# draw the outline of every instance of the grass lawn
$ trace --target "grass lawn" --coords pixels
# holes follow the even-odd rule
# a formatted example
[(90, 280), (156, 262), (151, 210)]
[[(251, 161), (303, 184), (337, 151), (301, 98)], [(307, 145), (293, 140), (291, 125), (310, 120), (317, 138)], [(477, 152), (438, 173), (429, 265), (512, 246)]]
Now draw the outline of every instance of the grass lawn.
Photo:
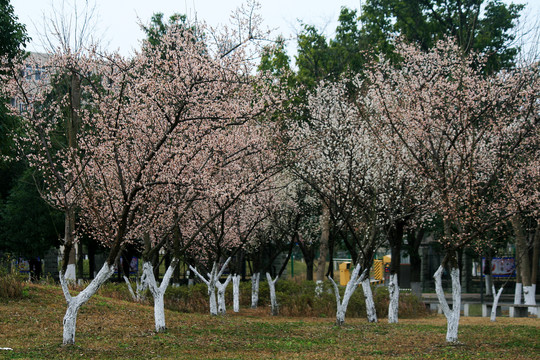
[(207, 314), (180, 313), (166, 310), (168, 332), (157, 334), (153, 331), (153, 307), (100, 296), (93, 297), (79, 312), (75, 347), (62, 347), (62, 319), (66, 307), (60, 288), (52, 286), (27, 285), (25, 299), (0, 302), (0, 347), (10, 347), (13, 351), (0, 350), (0, 359), (146, 359), (159, 358), (182, 359), (322, 359), (394, 358), (409, 359), (427, 358), (464, 359), (540, 359), (540, 320), (536, 318), (499, 318), (496, 323), (491, 323), (488, 318), (462, 318), (459, 336), (461, 344), (448, 346), (445, 342), (446, 322), (442, 316), (429, 316), (424, 318), (400, 320), (399, 324), (388, 325), (383, 318), (379, 324), (370, 324), (364, 319), (347, 319), (347, 324), (341, 328), (334, 327), (332, 318), (298, 318), (272, 317), (268, 315), (269, 309), (242, 309), (238, 315), (231, 312), (225, 317), (212, 317)]

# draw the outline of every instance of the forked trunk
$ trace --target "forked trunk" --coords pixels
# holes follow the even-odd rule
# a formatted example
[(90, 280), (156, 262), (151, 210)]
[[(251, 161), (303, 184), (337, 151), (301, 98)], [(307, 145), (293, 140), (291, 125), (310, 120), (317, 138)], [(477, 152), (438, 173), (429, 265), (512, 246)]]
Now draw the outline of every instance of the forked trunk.
[(373, 298), (370, 281), (369, 277), (366, 277), (362, 282), (362, 286), (364, 294), (366, 307), (367, 317), (368, 321), (372, 323), (376, 323), (377, 322), (377, 318), (375, 304)]
[(218, 314), (221, 315), (225, 315), (226, 313), (226, 309), (225, 292), (226, 288), (231, 280), (231, 275), (229, 275), (226, 280), (222, 285), (219, 280), (220, 279), (216, 279), (217, 296), (218, 308)]
[(498, 304), (498, 302), (502, 293), (504, 286), (505, 285), (501, 286), (501, 287), (497, 293), (493, 284), (492, 289), (492, 293), (494, 294), (494, 298), (492, 306), (492, 310), (490, 320), (493, 322), (497, 321), (496, 320), (496, 312)]
[(259, 287), (260, 273), (253, 273), (251, 279), (252, 284), (251, 301), (251, 307), (252, 309), (256, 309), (258, 304), (259, 294)]
[(366, 270), (359, 276), (360, 266), (356, 266), (353, 271), (350, 279), (346, 286), (344, 294), (342, 299), (341, 299), (338, 286), (335, 282), (332, 277), (328, 276), (328, 278), (331, 282), (333, 286), (336, 299), (337, 308), (336, 313), (336, 326), (342, 326), (345, 322), (345, 318), (349, 300), (358, 286), (364, 279), (368, 275)]
[[(189, 267), (192, 272), (196, 275), (207, 285), (209, 298), (210, 312), (211, 315), (218, 315), (218, 305), (216, 299), (216, 288), (220, 278), (227, 266), (231, 259), (231, 257), (229, 257), (222, 266), (218, 272), (217, 264), (215, 261), (211, 271), (208, 275), (207, 273), (208, 279), (207, 279), (198, 272), (197, 269), (190, 265)], [(230, 280), (230, 276), (226, 282), (226, 283), (227, 285)]]
[(446, 338), (447, 342), (457, 342), (458, 338), (458, 331), (460, 315), (461, 299), (461, 287), (459, 279), (459, 270), (456, 266), (451, 268), (452, 289), (452, 295), (453, 305), (451, 310), (445, 298), (444, 291), (442, 285), (442, 278), (443, 266), (441, 265), (435, 273), (434, 276), (436, 291), (438, 298), (444, 314), (447, 320), (447, 331)]
[(78, 311), (80, 307), (90, 299), (90, 297), (96, 293), (101, 285), (107, 281), (114, 272), (114, 268), (110, 266), (106, 262), (96, 276), (84, 290), (74, 297), (71, 296), (63, 273), (60, 273), (60, 280), (62, 288), (67, 304), (67, 309), (63, 321), (63, 345), (72, 345), (75, 343), (76, 325)]
[(154, 308), (155, 326), (156, 332), (161, 332), (166, 330), (164, 306), (164, 296), (175, 268), (178, 263), (178, 259), (174, 257), (167, 269), (160, 286), (158, 286), (154, 275), (153, 266), (150, 261), (145, 261), (143, 264), (143, 275), (154, 300)]
[(392, 274), (390, 276), (388, 288), (389, 288), (389, 297), (388, 322), (391, 323), (398, 323), (399, 294), (398, 274)]
[(275, 283), (276, 283), (279, 277), (277, 275), (275, 279), (272, 279), (271, 275), (267, 272), (266, 275), (268, 283), (270, 295), (271, 307), (271, 314), (272, 316), (276, 316), (279, 314), (279, 310), (277, 300), (275, 287)]

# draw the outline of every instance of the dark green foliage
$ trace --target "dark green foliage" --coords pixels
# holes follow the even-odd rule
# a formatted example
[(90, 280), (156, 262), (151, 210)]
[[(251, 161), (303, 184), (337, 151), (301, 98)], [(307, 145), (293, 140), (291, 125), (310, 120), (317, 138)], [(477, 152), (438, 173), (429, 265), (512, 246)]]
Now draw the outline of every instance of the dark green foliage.
[(377, 50), (388, 56), (393, 54), (392, 37), (397, 36), (402, 36), (409, 41), (417, 43), (425, 50), (433, 47), (436, 41), (448, 36), (455, 38), (464, 51), (468, 52), (472, 50), (488, 54), (489, 58), (485, 71), (489, 73), (495, 72), (502, 68), (510, 68), (513, 64), (513, 60), (518, 50), (510, 44), (516, 37), (512, 31), (525, 5), (505, 4), (499, 0), (455, 0), (449, 1), (427, 0), (367, 0), (363, 7), (361, 19), (363, 25), (362, 36), (366, 44), (372, 44)]
[(0, 55), (10, 58), (15, 58), (22, 47), (25, 47), (26, 43), (30, 40), (26, 33), (25, 25), (18, 23), (18, 18), (15, 16), (13, 6), (11, 5), (9, 0), (0, 0)]
[(52, 246), (56, 246), (63, 230), (62, 226), (63, 218), (61, 213), (53, 209), (40, 197), (32, 171), (28, 168), (15, 178), (8, 192), (6, 199), (0, 207), (0, 246), (4, 251), (8, 251), (28, 258), (42, 256)]

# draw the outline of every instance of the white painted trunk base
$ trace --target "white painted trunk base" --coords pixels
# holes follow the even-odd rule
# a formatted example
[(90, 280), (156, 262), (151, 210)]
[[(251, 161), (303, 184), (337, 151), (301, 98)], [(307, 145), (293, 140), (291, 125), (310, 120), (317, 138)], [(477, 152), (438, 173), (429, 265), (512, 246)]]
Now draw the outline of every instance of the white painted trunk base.
[(101, 285), (107, 281), (114, 272), (114, 267), (109, 267), (106, 262), (96, 276), (84, 290), (80, 292), (77, 296), (73, 297), (70, 295), (66, 280), (62, 271), (60, 274), (60, 280), (63, 292), (67, 303), (67, 307), (63, 322), (63, 345), (72, 345), (75, 343), (76, 325), (78, 311), (80, 307), (90, 299), (90, 297), (96, 293)]
[(276, 317), (279, 313), (279, 309), (277, 301), (276, 293), (275, 288), (275, 284), (280, 276), (276, 276), (276, 279), (272, 279), (271, 275), (267, 272), (266, 275), (269, 287), (270, 294), (271, 308), (271, 315)]
[(240, 308), (239, 304), (240, 296), (240, 289), (239, 291), (240, 279), (241, 279), (240, 275), (235, 274), (232, 278), (233, 284), (233, 311), (235, 312), (239, 312), (239, 308)]
[(164, 307), (164, 296), (175, 268), (178, 263), (178, 258), (174, 258), (167, 269), (160, 286), (158, 286), (154, 275), (152, 263), (147, 261), (143, 263), (143, 275), (146, 283), (154, 299), (154, 308), (155, 328), (156, 332), (161, 332), (166, 330), (165, 314)]
[(350, 279), (346, 286), (344, 294), (342, 300), (341, 298), (338, 285), (335, 282), (332, 277), (328, 276), (328, 278), (331, 282), (333, 286), (336, 299), (337, 308), (336, 311), (336, 325), (341, 326), (345, 323), (345, 319), (348, 303), (351, 297), (358, 286), (364, 279), (367, 275), (366, 269), (359, 277), (360, 270), (360, 266), (356, 266), (353, 271)]
[(486, 295), (493, 295), (492, 288), (493, 283), (492, 280), (491, 275), (485, 275), (484, 279), (486, 292)]
[(75, 282), (76, 280), (76, 265), (74, 264), (68, 264), (64, 277), (65, 280), (69, 282)]
[(362, 286), (364, 294), (366, 307), (367, 317), (368, 321), (372, 323), (376, 323), (378, 321), (377, 318), (375, 305), (371, 288), (370, 280), (367, 276), (362, 282)]
[(251, 301), (251, 308), (253, 309), (257, 308), (258, 304), (259, 294), (259, 287), (260, 273), (254, 273), (256, 274), (252, 274), (251, 280), (252, 284)]
[(501, 287), (497, 293), (494, 285), (492, 285), (492, 293), (495, 294), (494, 297), (491, 314), (490, 319), (493, 323), (494, 322), (496, 321), (496, 317), (498, 302), (502, 293), (504, 286), (501, 286)]
[[(231, 257), (229, 257), (222, 266), (219, 272), (217, 268), (217, 263), (214, 262), (211, 272), (207, 275), (208, 279), (201, 275), (197, 270), (197, 269), (190, 265), (189, 267), (191, 271), (201, 279), (207, 286), (208, 290), (209, 299), (210, 315), (218, 315), (218, 303), (216, 299), (216, 287), (223, 285), (219, 281), (219, 279), (223, 273), (231, 259)], [(225, 301), (223, 295), (222, 306), (222, 311), (225, 311)], [(230, 279), (230, 274), (226, 282), (227, 286)], [(224, 290), (223, 288), (223, 294), (224, 294)]]
[[(516, 283), (515, 287), (514, 300), (514, 304), (521, 304), (522, 302), (522, 297), (523, 287), (522, 283)], [(515, 317), (515, 308), (511, 307), (510, 306), (509, 315), (511, 317)]]
[(399, 294), (398, 274), (392, 274), (389, 279), (389, 283), (388, 287), (389, 291), (389, 297), (388, 320), (389, 323), (398, 323)]
[[(523, 286), (523, 292), (524, 304), (529, 305), (535, 305), (536, 303), (534, 288), (533, 286)], [(536, 308), (529, 308), (528, 312), (531, 314), (536, 315)]]
[(218, 314), (221, 315), (225, 315), (226, 313), (226, 307), (225, 294), (226, 288), (231, 280), (231, 275), (229, 275), (224, 283), (220, 283), (219, 278), (217, 279), (216, 280), (217, 296), (218, 304)]
[(458, 332), (460, 315), (461, 301), (461, 290), (459, 270), (458, 268), (451, 268), (452, 290), (452, 296), (453, 306), (451, 311), (445, 297), (442, 285), (442, 276), (443, 268), (441, 265), (434, 275), (436, 292), (443, 312), (447, 320), (447, 330), (446, 341), (454, 343), (458, 341)]

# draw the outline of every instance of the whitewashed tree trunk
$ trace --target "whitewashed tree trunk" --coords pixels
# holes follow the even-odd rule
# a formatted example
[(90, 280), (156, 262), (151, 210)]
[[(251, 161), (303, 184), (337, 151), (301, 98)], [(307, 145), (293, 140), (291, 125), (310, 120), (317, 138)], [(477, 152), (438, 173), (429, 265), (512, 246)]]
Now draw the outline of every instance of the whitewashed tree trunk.
[(491, 315), (490, 319), (493, 323), (494, 322), (496, 321), (496, 317), (498, 302), (502, 293), (504, 286), (505, 285), (501, 286), (501, 287), (497, 293), (494, 285), (492, 285), (492, 292), (494, 295), (494, 299), (493, 301)]
[(323, 292), (323, 281), (321, 280), (317, 280), (316, 283), (315, 291), (315, 295), (320, 298)]
[(460, 315), (461, 299), (461, 287), (459, 279), (459, 268), (451, 268), (452, 290), (452, 294), (453, 306), (451, 311), (445, 297), (442, 285), (442, 276), (443, 268), (441, 265), (434, 275), (436, 291), (440, 305), (447, 320), (447, 333), (446, 338), (447, 342), (457, 342), (458, 338), (458, 332)]
[[(514, 304), (521, 304), (522, 302), (522, 296), (523, 288), (522, 283), (516, 283), (515, 287), (514, 300)], [(509, 312), (510, 312), (509, 316), (511, 317), (515, 317), (515, 308), (511, 307), (510, 308)]]
[(352, 295), (358, 286), (364, 279), (367, 275), (367, 270), (364, 270), (361, 276), (359, 276), (360, 266), (356, 266), (353, 271), (350, 279), (346, 286), (344, 296), (343, 294), (343, 299), (341, 299), (338, 286), (335, 282), (332, 277), (328, 276), (328, 280), (329, 279), (333, 285), (335, 295), (336, 299), (337, 308), (336, 315), (336, 325), (341, 326), (345, 323), (345, 319), (348, 303)]
[(270, 294), (271, 308), (271, 315), (276, 316), (279, 314), (279, 306), (277, 302), (276, 292), (275, 288), (275, 284), (279, 278), (279, 274), (275, 279), (272, 279), (271, 275), (268, 273), (266, 273)]
[(485, 276), (485, 283), (486, 295), (491, 295), (495, 294), (492, 292), (492, 286), (493, 284), (491, 275), (487, 274)]
[(254, 273), (256, 274), (252, 274), (251, 281), (252, 281), (251, 308), (253, 309), (257, 308), (259, 296), (259, 287), (260, 273)]
[(217, 282), (219, 282), (219, 279), (223, 273), (231, 259), (231, 257), (229, 257), (218, 272), (217, 267), (217, 263), (214, 262), (211, 273), (207, 274), (208, 280), (198, 272), (197, 269), (190, 265), (189, 267), (192, 272), (196, 275), (207, 285), (209, 298), (210, 312), (211, 315), (218, 315), (218, 308), (216, 298), (216, 290)]
[(147, 288), (148, 286), (146, 283), (146, 273), (143, 272), (140, 278), (141, 279), (136, 280), (136, 290), (134, 291), (131, 283), (128, 277), (124, 275), (123, 277), (127, 285), (129, 291), (132, 297), (135, 302), (140, 302), (144, 300), (144, 292)]
[(231, 275), (229, 275), (223, 284), (219, 281), (219, 278), (217, 279), (216, 284), (217, 291), (218, 309), (218, 314), (221, 315), (225, 315), (226, 313), (226, 307), (225, 294), (226, 288), (231, 280)]
[(240, 289), (239, 288), (241, 276), (236, 274), (232, 277), (233, 285), (233, 311), (235, 312), (239, 312)]
[(388, 320), (389, 323), (398, 323), (399, 294), (398, 274), (392, 274), (390, 276), (388, 288), (389, 290), (389, 297)]
[(69, 282), (75, 282), (76, 280), (76, 266), (77, 265), (69, 263), (71, 264), (68, 264), (65, 275), (64, 274), (64, 279)]
[[(536, 303), (534, 288), (532, 285), (530, 286), (523, 286), (523, 292), (524, 304), (529, 305), (535, 305)], [(528, 312), (530, 313), (528, 314), (532, 314), (536, 315), (536, 309), (534, 308), (529, 308)]]
[(90, 283), (87, 287), (76, 296), (74, 298), (70, 295), (66, 280), (63, 273), (60, 271), (60, 280), (62, 288), (67, 304), (67, 309), (63, 321), (63, 345), (73, 345), (75, 342), (76, 324), (78, 311), (82, 305), (88, 301), (92, 295), (96, 293), (101, 285), (107, 281), (114, 272), (114, 267), (108, 265), (108, 263), (105, 263), (94, 279)]
[(366, 277), (362, 282), (362, 286), (364, 294), (366, 307), (367, 317), (368, 321), (372, 323), (376, 323), (377, 322), (377, 318), (375, 304), (373, 298), (370, 281), (369, 277)]
[(156, 332), (161, 332), (166, 330), (164, 306), (164, 296), (175, 268), (179, 261), (177, 258), (173, 258), (164, 276), (160, 286), (158, 286), (154, 275), (152, 263), (148, 261), (143, 263), (143, 276), (145, 276), (147, 286), (149, 288), (154, 300), (154, 308), (155, 326)]

